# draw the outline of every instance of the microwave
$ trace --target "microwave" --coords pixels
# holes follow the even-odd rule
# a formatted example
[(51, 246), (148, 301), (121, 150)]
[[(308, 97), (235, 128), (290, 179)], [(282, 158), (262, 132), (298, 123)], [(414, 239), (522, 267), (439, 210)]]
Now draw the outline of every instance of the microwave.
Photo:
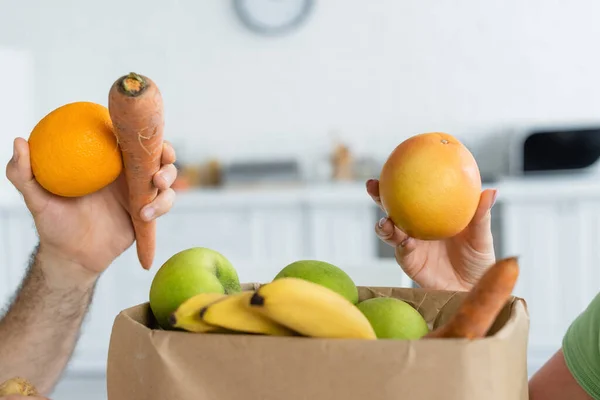
[(597, 172), (600, 168), (600, 125), (596, 126), (544, 127), (521, 129), (513, 131), (509, 138), (508, 159), (508, 173), (512, 176), (520, 176), (533, 174)]

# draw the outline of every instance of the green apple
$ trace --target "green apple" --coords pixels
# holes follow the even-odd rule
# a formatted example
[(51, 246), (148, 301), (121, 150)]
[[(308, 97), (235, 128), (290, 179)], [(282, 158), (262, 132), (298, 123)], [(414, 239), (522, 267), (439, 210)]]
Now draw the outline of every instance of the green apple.
[(408, 303), (395, 298), (385, 297), (377, 297), (362, 301), (357, 306), (370, 322), (376, 334), (379, 339), (418, 339), (428, 333), (429, 329), (425, 320), (419, 312)]
[(149, 296), (150, 308), (160, 326), (164, 329), (170, 329), (169, 317), (177, 308), (182, 303), (191, 297), (199, 293), (210, 292), (227, 294), (240, 292), (241, 288), (237, 272), (229, 260), (217, 251), (201, 247), (194, 247), (175, 254), (162, 265), (153, 278)]
[(358, 288), (348, 274), (338, 267), (327, 262), (314, 260), (301, 260), (292, 263), (283, 268), (276, 276), (274, 280), (285, 277), (293, 277), (302, 279), (316, 283), (328, 288), (340, 294), (354, 304), (358, 303)]

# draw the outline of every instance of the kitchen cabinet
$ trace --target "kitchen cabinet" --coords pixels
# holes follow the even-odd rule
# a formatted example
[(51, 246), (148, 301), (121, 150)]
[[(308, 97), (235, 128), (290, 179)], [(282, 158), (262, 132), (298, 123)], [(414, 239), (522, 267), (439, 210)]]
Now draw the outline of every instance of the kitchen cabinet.
[[(295, 260), (310, 258), (328, 261), (343, 267), (359, 285), (384, 286), (409, 286), (413, 284), (394, 261), (392, 249), (380, 243), (373, 231), (381, 213), (364, 191), (363, 184), (255, 190), (236, 189), (180, 193), (172, 211), (158, 220), (156, 263), (150, 271), (142, 270), (134, 246), (121, 255), (100, 279), (94, 299), (69, 369), (71, 374), (104, 374), (112, 323), (121, 310), (146, 301), (153, 276), (160, 265), (176, 252), (195, 246), (205, 246), (222, 252), (235, 266), (242, 282), (267, 282), (285, 265)], [(507, 180), (497, 183), (499, 197), (492, 213), (497, 257), (518, 256), (522, 271), (514, 294), (526, 298), (531, 316), (529, 358), (531, 374), (556, 351), (568, 326), (600, 289), (600, 185), (591, 180), (569, 181)], [(7, 268), (0, 269), (0, 299), (5, 302), (18, 287), (37, 239), (31, 218), (23, 206), (18, 203), (0, 205), (0, 259)]]
[[(0, 310), (3, 309), (5, 304), (9, 301), (10, 295), (10, 291), (12, 288), (9, 282), (9, 277), (10, 269), (6, 267), (9, 265), (7, 256), (8, 244), (6, 240), (7, 227), (3, 224), (0, 227), (0, 265), (4, 266), (0, 270)], [(0, 211), (0, 221), (4, 221), (6, 220), (4, 212)]]
[(518, 256), (521, 272), (515, 291), (516, 295), (526, 299), (530, 316), (530, 331), (529, 356), (530, 370), (537, 370), (561, 345), (563, 336), (570, 324), (585, 308), (600, 290), (600, 272), (598, 268), (600, 259), (600, 186), (595, 179), (585, 180), (565, 180), (555, 181), (528, 179), (505, 185), (506, 189), (498, 208), (501, 225), (501, 237), (500, 256)]
[(315, 205), (309, 209), (307, 214), (309, 225), (307, 232), (309, 236), (308, 240), (310, 256), (319, 259), (332, 259), (345, 264), (359, 262), (375, 256), (376, 244), (373, 230), (376, 220), (376, 207), (367, 205), (363, 206), (341, 205)]

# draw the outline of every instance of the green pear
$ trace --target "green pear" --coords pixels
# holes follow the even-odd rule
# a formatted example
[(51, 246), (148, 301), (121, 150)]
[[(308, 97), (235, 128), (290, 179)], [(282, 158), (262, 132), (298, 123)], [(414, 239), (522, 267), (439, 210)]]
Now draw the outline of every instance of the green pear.
[(285, 277), (293, 277), (303, 279), (326, 287), (338, 293), (347, 299), (353, 304), (358, 303), (358, 288), (348, 274), (338, 267), (326, 262), (314, 260), (301, 260), (292, 263), (283, 268), (275, 277), (274, 280)]
[(237, 272), (229, 260), (217, 251), (201, 247), (194, 247), (177, 253), (167, 260), (159, 269), (155, 275), (150, 290), (149, 300), (151, 310), (160, 326), (164, 329), (170, 329), (169, 317), (177, 308), (182, 303), (191, 297), (199, 293), (220, 293), (227, 294), (240, 292), (241, 288)]
[(357, 306), (370, 322), (379, 340), (380, 339), (418, 339), (428, 333), (429, 329), (425, 320), (419, 312), (408, 303), (395, 298), (385, 297), (377, 297), (362, 301)]

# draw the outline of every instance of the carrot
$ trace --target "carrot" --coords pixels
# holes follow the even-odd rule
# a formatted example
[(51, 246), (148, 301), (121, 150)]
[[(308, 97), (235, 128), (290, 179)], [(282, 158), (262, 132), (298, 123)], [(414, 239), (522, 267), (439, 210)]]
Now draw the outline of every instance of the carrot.
[(163, 145), (164, 116), (162, 96), (157, 86), (150, 78), (131, 72), (115, 81), (109, 91), (108, 107), (114, 130), (122, 153), (126, 180), (129, 192), (129, 208), (135, 233), (138, 258), (143, 268), (147, 270), (151, 267), (155, 254), (156, 240), (156, 221), (146, 222), (140, 218), (140, 210), (156, 198), (158, 191), (153, 183), (153, 176), (160, 170)]
[(470, 339), (483, 338), (487, 333), (510, 297), (519, 275), (519, 268), (516, 256), (498, 261), (492, 265), (469, 292), (457, 311), (446, 324), (427, 334), (424, 338), (466, 338)]

